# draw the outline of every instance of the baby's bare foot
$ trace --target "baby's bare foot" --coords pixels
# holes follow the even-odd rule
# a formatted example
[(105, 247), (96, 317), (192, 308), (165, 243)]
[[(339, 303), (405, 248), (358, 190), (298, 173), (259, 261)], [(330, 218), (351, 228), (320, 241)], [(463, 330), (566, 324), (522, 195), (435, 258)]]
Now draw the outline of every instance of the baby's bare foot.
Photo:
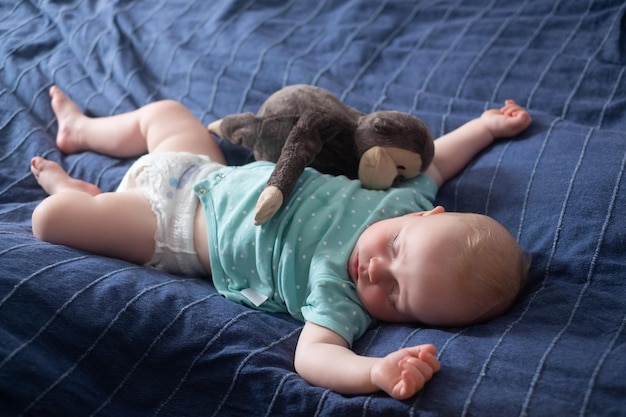
[(56, 142), (58, 148), (66, 154), (72, 154), (86, 149), (80, 142), (79, 130), (81, 120), (86, 117), (72, 100), (64, 94), (62, 90), (55, 85), (50, 88), (51, 105), (57, 119), (59, 125)]
[(96, 185), (77, 179), (70, 177), (58, 163), (47, 160), (41, 157), (33, 157), (30, 163), (31, 171), (37, 180), (39, 184), (48, 194), (52, 195), (64, 190), (70, 189), (85, 192), (94, 196), (101, 193), (100, 189)]

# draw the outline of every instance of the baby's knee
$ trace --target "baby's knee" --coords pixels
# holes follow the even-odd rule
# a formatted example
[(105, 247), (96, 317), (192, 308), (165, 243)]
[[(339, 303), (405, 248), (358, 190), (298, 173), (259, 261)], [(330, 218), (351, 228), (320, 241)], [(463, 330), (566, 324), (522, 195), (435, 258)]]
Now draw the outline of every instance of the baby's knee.
[(154, 115), (170, 114), (174, 113), (183, 112), (189, 112), (186, 106), (179, 102), (174, 100), (169, 99), (165, 99), (152, 103)]
[(35, 209), (32, 214), (32, 230), (35, 237), (41, 240), (54, 243), (57, 239), (59, 233), (63, 233), (63, 218), (66, 213), (66, 202), (58, 195), (52, 195), (43, 200)]
[[(171, 125), (172, 123), (193, 115), (183, 104), (174, 100), (166, 99), (151, 103), (141, 108), (141, 116), (140, 123), (147, 128), (156, 126)], [(159, 131), (163, 129), (155, 129)]]

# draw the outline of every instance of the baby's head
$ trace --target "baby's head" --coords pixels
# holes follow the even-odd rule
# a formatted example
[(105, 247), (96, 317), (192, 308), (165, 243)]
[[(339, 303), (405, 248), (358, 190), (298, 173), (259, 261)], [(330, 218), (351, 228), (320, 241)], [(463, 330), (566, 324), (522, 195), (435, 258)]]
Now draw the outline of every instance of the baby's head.
[(391, 322), (420, 322), (425, 324), (441, 326), (460, 326), (484, 321), (502, 314), (511, 306), (525, 282), (528, 266), (525, 256), (516, 241), (502, 225), (487, 216), (467, 213), (446, 213), (441, 206), (430, 211), (414, 213), (378, 222), (366, 229), (358, 239), (348, 265), (349, 274), (355, 283), (360, 300), (371, 315), (378, 319)]

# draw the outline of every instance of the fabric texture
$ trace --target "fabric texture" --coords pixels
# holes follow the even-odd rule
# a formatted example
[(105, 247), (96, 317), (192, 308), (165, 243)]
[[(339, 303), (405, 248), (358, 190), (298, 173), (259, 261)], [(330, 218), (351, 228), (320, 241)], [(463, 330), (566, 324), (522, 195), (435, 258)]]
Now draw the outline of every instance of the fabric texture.
[[(391, 416), (622, 416), (626, 409), (626, 179), (626, 3), (622, 0), (218, 0), (214, 1), (0, 0), (0, 416)], [(188, 279), (36, 240), (31, 233), (31, 213), (45, 195), (29, 171), (29, 159), (38, 154), (60, 163), (72, 175), (97, 184), (104, 191), (114, 190), (133, 160), (112, 158), (89, 152), (65, 156), (54, 145), (57, 127), (47, 90), (56, 83), (90, 116), (113, 115), (164, 98), (182, 101), (205, 125), (231, 113), (255, 112), (269, 95), (286, 85), (300, 83), (322, 86), (362, 113), (391, 108), (420, 116), (437, 137), (511, 98), (529, 109), (534, 123), (518, 137), (497, 142), (480, 153), (464, 171), (440, 189), (436, 202), (448, 210), (487, 213), (507, 227), (532, 258), (529, 281), (520, 299), (507, 314), (484, 324), (459, 328), (379, 324), (353, 344), (357, 353), (379, 356), (405, 346), (433, 342), (443, 367), (418, 395), (401, 402), (382, 394), (345, 396), (307, 384), (294, 372), (292, 358), (302, 324), (286, 314), (260, 312), (225, 299), (204, 279)], [(250, 152), (222, 143), (231, 164), (251, 161)]]

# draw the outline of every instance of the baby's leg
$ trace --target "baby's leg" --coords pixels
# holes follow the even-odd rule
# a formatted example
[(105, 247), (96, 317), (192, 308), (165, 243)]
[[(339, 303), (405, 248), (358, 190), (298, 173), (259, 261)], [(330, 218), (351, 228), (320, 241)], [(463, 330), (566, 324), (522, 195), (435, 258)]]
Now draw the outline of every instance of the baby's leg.
[(33, 232), (36, 237), (47, 242), (64, 245), (91, 252), (140, 264), (148, 263), (154, 252), (154, 236), (156, 228), (156, 219), (149, 204), (143, 196), (134, 192), (102, 193), (95, 185), (71, 178), (57, 163), (36, 156), (31, 163), (31, 170), (42, 187), (51, 195), (41, 202), (33, 212), (32, 221)]
[(219, 147), (210, 135), (206, 127), (195, 118), (191, 112), (178, 102), (167, 100), (152, 103), (130, 112), (108, 117), (92, 118), (85, 116), (71, 99), (64, 94), (58, 87), (54, 86), (50, 89), (52, 107), (58, 120), (59, 128), (57, 138), (57, 146), (65, 153), (72, 153), (89, 150), (117, 157), (134, 157), (148, 152), (181, 151), (207, 155), (214, 161), (225, 164), (225, 159)]

